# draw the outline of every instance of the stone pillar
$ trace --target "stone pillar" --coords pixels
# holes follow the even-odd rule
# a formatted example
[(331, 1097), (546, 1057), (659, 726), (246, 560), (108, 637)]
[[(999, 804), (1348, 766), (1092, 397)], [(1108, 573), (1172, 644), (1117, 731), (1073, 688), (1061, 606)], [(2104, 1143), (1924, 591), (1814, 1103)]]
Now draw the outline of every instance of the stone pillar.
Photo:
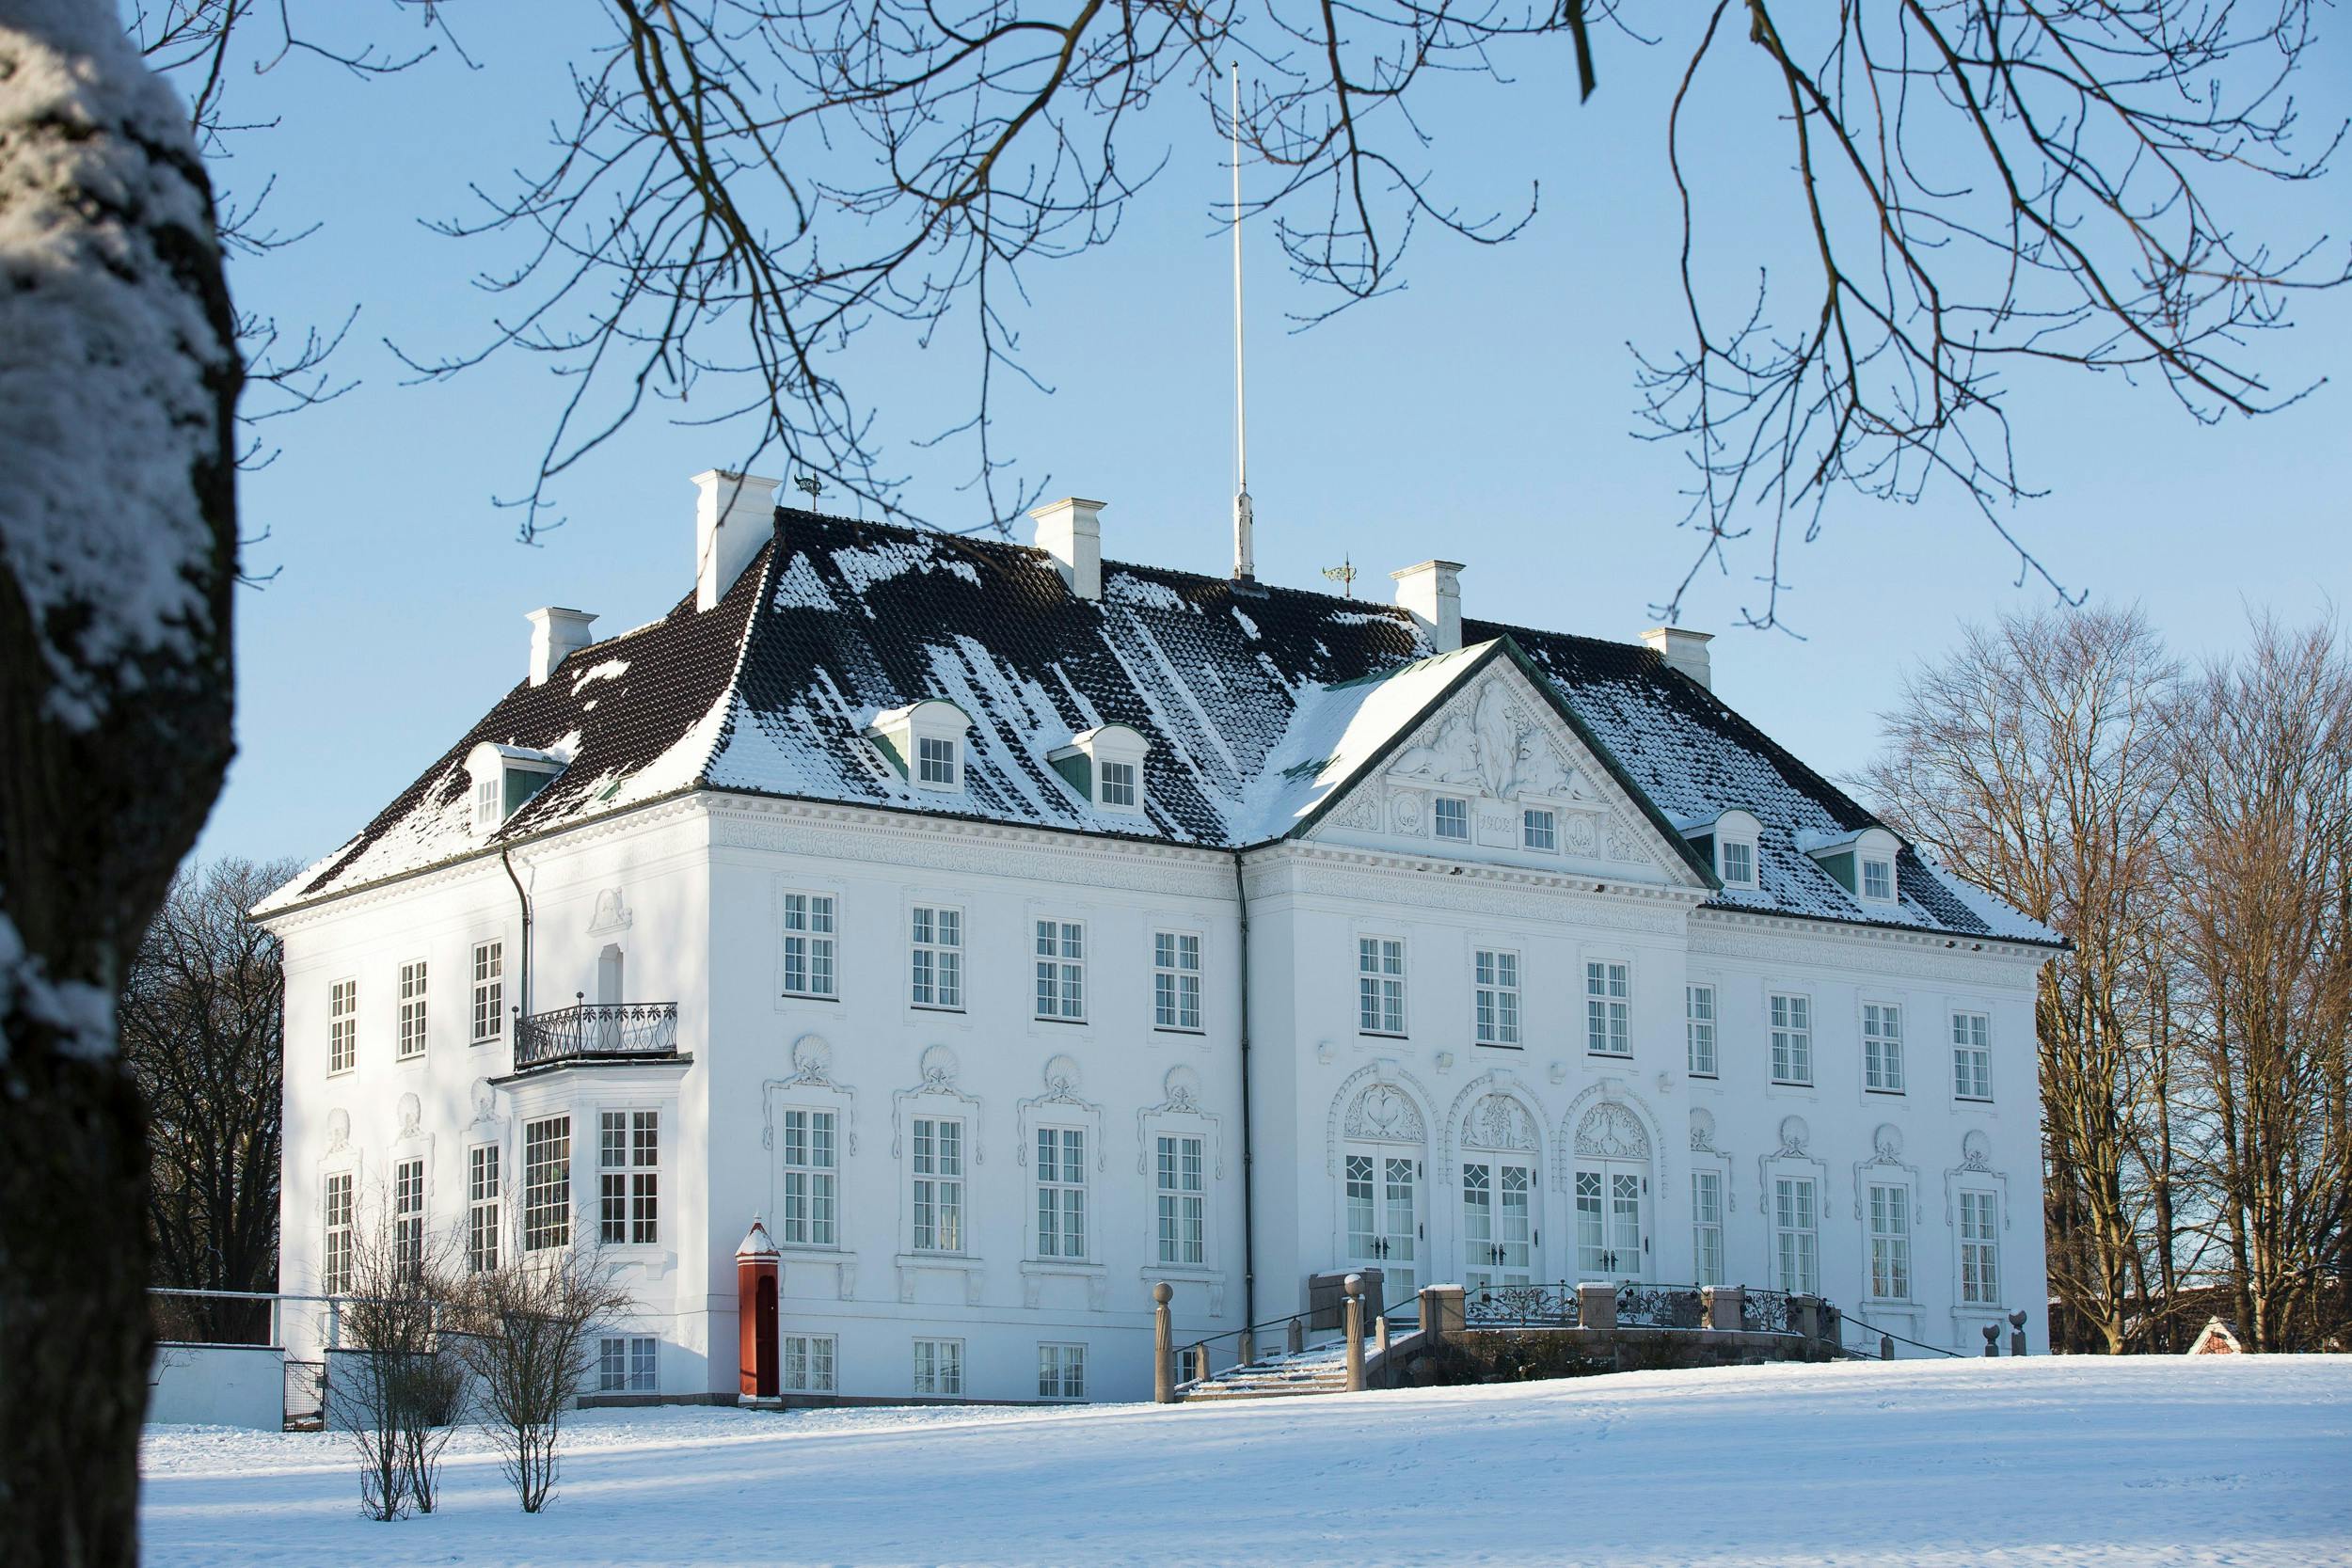
[(1448, 1284), (1428, 1286), (1421, 1292), (1423, 1332), (1436, 1343), (1461, 1343), (1466, 1334), (1466, 1292), (1461, 1285)]
[(1359, 1275), (1350, 1273), (1343, 1283), (1344, 1301), (1343, 1328), (1344, 1347), (1345, 1386), (1349, 1392), (1362, 1391), (1365, 1386), (1362, 1309), (1363, 1280)]
[(1172, 1287), (1165, 1280), (1153, 1285), (1154, 1315), (1154, 1402), (1165, 1404), (1175, 1402), (1173, 1370), (1172, 1323), (1169, 1304), (1172, 1297)]
[(1985, 1344), (1982, 1355), (1988, 1358), (1997, 1357), (1998, 1354), (1999, 1324), (1995, 1323), (1987, 1323), (1981, 1326)]
[(780, 1285), (780, 1255), (757, 1216), (736, 1254), (739, 1290), (739, 1404), (773, 1406), (781, 1403), (778, 1303)]
[(1390, 1332), (1388, 1316), (1384, 1313), (1375, 1321), (1373, 1336), (1375, 1353), (1385, 1356), (1390, 1347)]
[(1239, 1332), (1237, 1351), (1239, 1364), (1246, 1366), (1254, 1364), (1257, 1358), (1254, 1333), (1253, 1329), (1246, 1327)]
[(1879, 1339), (1879, 1357), (1883, 1361), (1891, 1361), (1896, 1358), (1893, 1338), (1883, 1331)]
[(2028, 1354), (2025, 1327), (2026, 1321), (2026, 1312), (2021, 1308), (2012, 1311), (2010, 1315), (2010, 1354), (2013, 1356), (2022, 1356)]
[(1304, 1320), (1300, 1317), (1295, 1316), (1289, 1321), (1286, 1337), (1286, 1352), (1293, 1356), (1303, 1353), (1305, 1341)]
[(1790, 1325), (1793, 1332), (1804, 1338), (1818, 1339), (1824, 1338), (1824, 1318), (1821, 1300), (1815, 1296), (1793, 1294), (1789, 1298)]
[(1707, 1328), (1719, 1331), (1739, 1332), (1743, 1326), (1743, 1286), (1713, 1286), (1705, 1289), (1704, 1293)]
[(1212, 1375), (1212, 1363), (1210, 1346), (1204, 1341), (1197, 1343), (1193, 1350), (1192, 1357), (1195, 1381), (1207, 1382)]
[(1616, 1326), (1616, 1286), (1610, 1282), (1582, 1282), (1578, 1287), (1580, 1326), (1591, 1330), (1613, 1331)]

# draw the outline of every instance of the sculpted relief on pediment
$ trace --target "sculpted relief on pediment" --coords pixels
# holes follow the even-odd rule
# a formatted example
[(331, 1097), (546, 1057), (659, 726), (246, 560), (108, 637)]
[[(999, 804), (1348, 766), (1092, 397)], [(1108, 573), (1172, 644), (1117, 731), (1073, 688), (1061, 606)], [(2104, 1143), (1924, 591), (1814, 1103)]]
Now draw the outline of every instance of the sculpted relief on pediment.
[(1530, 796), (1549, 800), (1590, 800), (1596, 793), (1553, 739), (1549, 720), (1539, 717), (1498, 678), (1483, 682), (1470, 701), (1452, 704), (1416, 740), (1403, 748), (1386, 772), (1395, 782), (1473, 789), (1504, 802)]

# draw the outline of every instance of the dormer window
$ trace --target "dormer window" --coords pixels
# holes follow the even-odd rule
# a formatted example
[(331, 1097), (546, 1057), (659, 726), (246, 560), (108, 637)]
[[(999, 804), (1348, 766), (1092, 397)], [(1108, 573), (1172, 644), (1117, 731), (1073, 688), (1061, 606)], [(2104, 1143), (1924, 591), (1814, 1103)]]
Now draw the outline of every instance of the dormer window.
[(494, 833), (567, 766), (567, 754), (483, 741), (469, 751), (465, 768), (470, 783), (470, 827), (477, 837)]
[(1716, 876), (1726, 889), (1746, 891), (1757, 889), (1760, 822), (1751, 812), (1735, 806), (1714, 816), (1687, 821), (1682, 826), (1687, 840), (1713, 864)]
[(1874, 826), (1834, 834), (1818, 834), (1801, 840), (1802, 847), (1848, 892), (1865, 905), (1890, 906), (1899, 903), (1899, 886), (1896, 863), (1901, 843), (1889, 830)]
[(1142, 816), (1145, 806), (1145, 763), (1151, 745), (1142, 733), (1126, 724), (1111, 723), (1079, 732), (1069, 743), (1049, 752), (1048, 761), (1078, 795), (1104, 813), (1117, 816)]
[(1439, 796), (1434, 802), (1434, 830), (1436, 838), (1467, 843), (1470, 837), (1469, 805), (1467, 799)]
[(889, 766), (920, 790), (952, 794), (962, 789), (965, 736), (971, 726), (970, 719), (957, 704), (941, 699), (929, 699), (876, 714), (863, 732)]

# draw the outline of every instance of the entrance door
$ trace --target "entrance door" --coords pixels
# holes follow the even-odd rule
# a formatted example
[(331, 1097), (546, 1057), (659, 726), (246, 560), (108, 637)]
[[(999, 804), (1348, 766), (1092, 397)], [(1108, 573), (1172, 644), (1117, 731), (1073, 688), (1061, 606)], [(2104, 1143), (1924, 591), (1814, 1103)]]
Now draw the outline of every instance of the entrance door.
[(1533, 1213), (1534, 1174), (1532, 1165), (1505, 1159), (1486, 1157), (1464, 1163), (1462, 1169), (1464, 1211), (1464, 1284), (1472, 1290), (1489, 1286), (1517, 1286), (1533, 1283), (1536, 1236)]
[(1581, 1162), (1576, 1169), (1574, 1199), (1576, 1212), (1579, 1278), (1589, 1280), (1638, 1280), (1645, 1275), (1645, 1175), (1640, 1168), (1616, 1162)]
[(1384, 1306), (1410, 1301), (1419, 1288), (1416, 1269), (1419, 1233), (1419, 1163), (1407, 1153), (1388, 1149), (1355, 1148), (1346, 1152), (1344, 1172), (1348, 1261), (1350, 1269), (1379, 1269), (1383, 1275)]

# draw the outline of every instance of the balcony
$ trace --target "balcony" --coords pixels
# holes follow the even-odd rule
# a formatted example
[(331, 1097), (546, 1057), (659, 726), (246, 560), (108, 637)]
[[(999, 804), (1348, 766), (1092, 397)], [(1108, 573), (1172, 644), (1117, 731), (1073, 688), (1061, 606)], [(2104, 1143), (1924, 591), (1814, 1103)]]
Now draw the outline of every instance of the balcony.
[(577, 1004), (574, 1007), (522, 1017), (516, 1029), (514, 1066), (517, 1072), (566, 1063), (677, 1059), (677, 1004), (672, 1003)]

